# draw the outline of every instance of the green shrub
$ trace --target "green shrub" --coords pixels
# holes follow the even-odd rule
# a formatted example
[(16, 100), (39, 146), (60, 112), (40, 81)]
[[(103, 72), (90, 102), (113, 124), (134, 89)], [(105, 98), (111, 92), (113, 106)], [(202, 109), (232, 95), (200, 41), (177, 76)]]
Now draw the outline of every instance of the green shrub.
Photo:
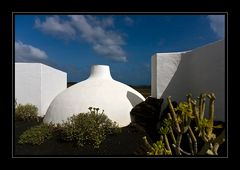
[(101, 143), (102, 143), (106, 136), (110, 134), (119, 133), (120, 129), (115, 122), (113, 122), (102, 112), (103, 113), (98, 113), (99, 108), (89, 108), (90, 112), (86, 113), (81, 113), (77, 115), (74, 115), (61, 125), (61, 131), (60, 129), (61, 134), (61, 138), (66, 141), (71, 141), (75, 142), (78, 146), (83, 146), (87, 144), (91, 145), (95, 148), (98, 148)]
[(51, 124), (47, 124), (43, 123), (39, 125), (31, 128), (30, 129), (25, 131), (19, 138), (18, 144), (26, 144), (39, 145), (43, 143), (44, 141), (49, 139), (53, 136), (53, 132), (54, 126)]
[(17, 104), (16, 108), (15, 106), (15, 120), (28, 121), (33, 120), (37, 120), (37, 121), (39, 120), (38, 113), (38, 109), (35, 105), (29, 104), (24, 105), (20, 104)]

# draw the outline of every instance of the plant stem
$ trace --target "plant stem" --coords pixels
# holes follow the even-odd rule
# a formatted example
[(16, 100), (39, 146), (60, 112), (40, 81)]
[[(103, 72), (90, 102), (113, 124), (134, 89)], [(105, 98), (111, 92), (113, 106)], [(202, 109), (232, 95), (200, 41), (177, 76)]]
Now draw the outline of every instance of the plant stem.
[[(185, 151), (180, 147), (179, 148), (180, 152), (180, 156), (182, 152), (183, 153), (186, 155), (190, 155), (192, 154)], [(177, 148), (175, 144), (172, 144), (175, 149)]]
[(190, 136), (194, 144), (194, 154), (196, 155), (198, 151), (196, 150), (198, 150), (197, 147), (197, 140), (191, 128), (190, 126), (189, 129), (188, 128)]
[(221, 144), (225, 142), (225, 128), (220, 135), (215, 139), (213, 143), (214, 143), (213, 149), (212, 150), (215, 155), (218, 155), (218, 149)]
[(166, 145), (166, 149), (170, 151), (170, 155), (172, 155), (172, 151), (170, 146), (169, 143), (168, 139), (166, 134), (164, 134), (164, 140)]
[(190, 92), (187, 96), (187, 100), (188, 104), (190, 107), (190, 109), (192, 109), (192, 105), (191, 102), (192, 94)]
[(195, 120), (198, 127), (199, 127), (199, 121), (200, 123), (199, 116), (199, 115), (197, 111), (196, 105), (196, 101), (194, 100), (192, 100), (193, 110), (193, 115), (195, 116)]
[(202, 120), (204, 116), (205, 106), (205, 100), (206, 94), (204, 93), (203, 92), (200, 96), (199, 104), (199, 108), (200, 120)]
[(176, 148), (176, 154), (178, 155), (182, 154), (180, 152), (180, 146), (182, 138), (182, 134), (180, 134), (182, 133), (178, 134)]
[(194, 153), (192, 145), (193, 145), (192, 140), (188, 132), (187, 134), (188, 139), (189, 143), (189, 146), (191, 154), (194, 155)]
[(211, 136), (213, 128), (214, 113), (214, 103), (216, 98), (214, 94), (212, 93), (209, 95), (208, 96), (210, 100), (209, 109), (209, 128), (208, 126), (207, 130), (208, 133), (207, 133), (209, 140), (211, 137)]
[(145, 135), (143, 138), (145, 145), (148, 149), (148, 150), (153, 151), (154, 151), (154, 149), (149, 143)]
[(179, 124), (177, 120), (177, 116), (175, 112), (170, 98), (172, 97), (170, 96), (168, 96), (167, 99), (171, 112), (172, 116), (174, 122), (178, 133), (181, 133), (181, 128), (180, 130)]
[[(170, 125), (169, 130), (169, 132), (173, 142), (173, 144), (176, 144), (176, 140), (174, 135), (172, 127)], [(170, 112), (169, 114), (168, 112), (168, 116), (171, 121), (172, 119)]]

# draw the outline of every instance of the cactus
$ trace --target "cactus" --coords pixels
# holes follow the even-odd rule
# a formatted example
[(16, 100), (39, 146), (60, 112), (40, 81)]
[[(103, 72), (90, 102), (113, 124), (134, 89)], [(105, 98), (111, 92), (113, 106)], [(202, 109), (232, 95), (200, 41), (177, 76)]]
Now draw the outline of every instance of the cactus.
[(213, 128), (214, 114), (214, 103), (216, 98), (214, 94), (212, 93), (206, 96), (208, 97), (210, 101), (209, 108), (209, 122), (208, 120), (209, 126), (208, 124), (206, 131), (207, 129), (207, 134), (208, 140), (214, 139), (215, 138), (212, 133)]
[[(206, 155), (204, 154), (213, 155), (218, 155), (217, 151), (219, 147), (225, 140), (225, 129), (217, 138), (213, 131), (214, 128), (221, 128), (221, 126), (214, 126), (214, 106), (216, 97), (215, 97), (214, 93), (201, 93), (197, 100), (193, 99), (191, 94), (186, 95), (188, 101), (179, 103), (179, 104), (175, 109), (173, 106), (171, 100), (171, 95), (167, 99), (170, 109), (170, 113), (168, 113), (168, 118), (163, 120), (159, 131), (161, 135), (159, 140), (151, 146), (147, 141), (145, 137), (145, 144), (148, 145), (149, 150), (148, 154), (153, 155), (158, 154), (162, 155), (167, 154), (173, 154), (171, 149), (174, 149), (176, 155), (183, 155), (181, 154), (190, 155)], [(181, 148), (181, 142), (183, 137), (187, 136), (188, 141), (189, 145), (189, 152), (185, 151)], [(205, 117), (205, 108), (206, 96), (209, 100), (209, 105), (208, 118)], [(205, 143), (199, 152), (197, 139), (201, 138)], [(194, 128), (197, 133), (198, 131), (198, 137), (196, 137), (190, 125), (192, 120), (194, 120), (196, 124)], [(172, 144), (169, 143), (168, 137), (170, 137), (172, 141)]]
[(188, 132), (187, 135), (189, 143), (189, 148), (191, 152), (191, 155), (194, 155), (193, 147), (191, 146), (193, 146), (191, 137), (190, 136)]
[[(205, 100), (206, 95), (209, 99), (209, 113), (208, 120), (206, 117), (205, 119), (202, 112), (201, 114), (197, 128), (196, 126), (196, 131), (199, 131), (199, 136), (207, 143), (211, 143), (215, 140), (216, 136), (213, 132), (213, 128), (214, 128), (213, 124), (214, 120), (214, 105), (216, 97), (215, 97), (214, 93), (210, 93), (205, 95), (204, 94), (204, 99), (201, 100), (205, 101)], [(200, 107), (203, 111), (205, 106), (204, 102), (203, 101), (202, 104)]]
[[(172, 127), (170, 125), (169, 130), (169, 132), (171, 136), (173, 143), (174, 144), (176, 144), (176, 139), (174, 135)], [(172, 121), (172, 119), (170, 113), (168, 113), (169, 120)]]
[(202, 93), (201, 95), (200, 93), (199, 102), (199, 109), (200, 119), (203, 119), (205, 110), (205, 101), (206, 93)]
[[(172, 108), (173, 108), (172, 106), (170, 97), (168, 97), (168, 102), (170, 109), (172, 113), (173, 114), (168, 114), (168, 118), (174, 122), (175, 127), (172, 128), (174, 128), (177, 135), (177, 141), (173, 133), (171, 133), (171, 137), (173, 140), (174, 141), (172, 146), (173, 146), (177, 155), (181, 155), (182, 153), (186, 154), (190, 154), (181, 149), (181, 143), (183, 134), (185, 134), (188, 130), (190, 126), (191, 120), (194, 118), (193, 113), (193, 109), (191, 95), (190, 93), (188, 96), (187, 94), (187, 102), (181, 102), (176, 109), (171, 109)], [(175, 116), (176, 118), (177, 119), (172, 119), (171, 115)], [(176, 114), (175, 110), (176, 112), (177, 110), (178, 114)], [(179, 130), (177, 126), (177, 124), (179, 126)], [(190, 140), (189, 141), (190, 143)], [(192, 143), (192, 140), (191, 141)]]
[(170, 95), (167, 99), (167, 101), (168, 101), (171, 112), (173, 118), (174, 124), (175, 122), (176, 131), (179, 133), (181, 133), (180, 127), (178, 122), (176, 113), (175, 112), (170, 98), (172, 97)]
[[(190, 126), (188, 130), (189, 130), (189, 135), (191, 139), (193, 142), (194, 148), (193, 153), (196, 154), (197, 154), (198, 150), (197, 149), (197, 140)], [(192, 145), (192, 144), (191, 143), (191, 145)]]
[(145, 135), (143, 138), (145, 145), (149, 150), (147, 153), (147, 155), (171, 155), (171, 150), (166, 149), (165, 145), (163, 141), (163, 139), (161, 139), (155, 143), (154, 142), (152, 146), (151, 146), (148, 141)]
[(164, 139), (166, 146), (167, 151), (169, 155), (172, 155), (171, 147), (170, 147), (168, 139), (166, 133), (164, 136)]

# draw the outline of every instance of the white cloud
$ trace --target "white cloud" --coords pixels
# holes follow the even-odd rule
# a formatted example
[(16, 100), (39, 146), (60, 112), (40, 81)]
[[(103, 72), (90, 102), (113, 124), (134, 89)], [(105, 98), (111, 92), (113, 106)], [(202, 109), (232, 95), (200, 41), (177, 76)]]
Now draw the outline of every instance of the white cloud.
[(41, 22), (39, 18), (35, 19), (35, 27), (39, 29), (43, 32), (46, 33), (59, 37), (66, 39), (71, 38), (69, 39), (74, 39), (75, 34), (76, 36), (76, 32), (75, 30), (72, 26), (69, 21), (67, 21), (61, 20), (59, 16), (53, 16), (51, 17), (46, 17), (46, 20), (43, 22)]
[(101, 25), (102, 22), (98, 22), (97, 18), (91, 19), (87, 19), (89, 18), (81, 15), (72, 15), (68, 17), (70, 17), (72, 21), (72, 23), (81, 34), (81, 37), (85, 40), (92, 45), (94, 51), (101, 55), (105, 56), (114, 60), (119, 61), (126, 62), (127, 60), (126, 54), (122, 47), (125, 43), (121, 35), (117, 32), (112, 30), (108, 30)]
[(114, 26), (114, 21), (112, 17), (108, 17), (108, 18), (102, 20), (101, 24), (105, 27)]
[(112, 45), (106, 46), (102, 44), (95, 44), (93, 47), (94, 50), (98, 53), (103, 55), (108, 56), (117, 61), (125, 61), (123, 62), (127, 61), (127, 59), (125, 55), (123, 50), (118, 46), (116, 45)]
[(47, 59), (48, 56), (47, 56), (46, 52), (30, 45), (25, 44), (20, 41), (16, 42), (15, 43), (15, 61), (31, 61), (38, 60)]
[(218, 37), (222, 38), (224, 37), (224, 33), (225, 23), (224, 15), (208, 15), (208, 19), (210, 20), (210, 25), (212, 30), (216, 33)]
[(111, 17), (106, 17), (102, 18), (88, 15), (82, 16), (84, 15), (70, 15), (67, 19), (63, 19), (57, 16), (49, 17), (46, 18), (46, 21), (42, 22), (38, 19), (35, 20), (35, 27), (46, 33), (59, 37), (71, 38), (72, 39), (79, 33), (81, 38), (90, 44), (95, 52), (101, 55), (117, 61), (127, 62), (126, 54), (122, 47), (125, 43), (120, 33), (111, 29), (114, 25), (114, 19)]
[(124, 20), (126, 24), (126, 25), (131, 26), (132, 26), (134, 22), (133, 19), (127, 16), (124, 18)]

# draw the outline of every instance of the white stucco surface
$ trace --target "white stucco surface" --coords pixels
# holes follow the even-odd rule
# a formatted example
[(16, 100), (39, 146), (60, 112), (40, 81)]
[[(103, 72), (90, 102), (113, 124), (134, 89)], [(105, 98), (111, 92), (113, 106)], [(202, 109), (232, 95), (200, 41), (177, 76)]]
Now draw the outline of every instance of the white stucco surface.
[[(186, 101), (186, 93), (192, 93), (194, 97), (198, 96), (203, 92), (211, 92), (215, 93), (216, 97), (215, 106), (215, 119), (225, 121), (225, 47), (224, 40), (221, 40), (190, 51), (184, 52), (180, 52), (178, 56), (182, 58), (181, 59), (178, 66), (174, 63), (169, 67), (164, 67), (165, 65), (171, 63), (176, 54), (167, 53), (169, 55), (158, 53), (152, 57), (152, 66), (157, 65), (157, 67), (162, 67), (162, 70), (152, 69), (152, 83), (153, 81), (151, 95), (154, 97), (167, 99), (167, 96), (172, 96), (172, 100), (179, 101)], [(208, 105), (206, 105), (206, 112), (208, 112)], [(163, 57), (168, 61), (163, 61), (162, 58)], [(167, 56), (170, 56), (170, 59), (166, 59)], [(166, 75), (168, 78), (167, 80), (165, 79)], [(173, 74), (175, 68), (177, 68)], [(169, 77), (171, 79), (169, 82)], [(166, 99), (165, 102), (166, 105)]]
[(63, 91), (67, 86), (67, 75), (66, 73), (48, 66), (40, 63), (15, 63), (15, 99), (17, 99), (17, 103), (25, 104), (30, 103), (37, 106), (39, 112), (39, 116), (44, 116), (51, 102), (57, 94)]
[(151, 69), (152, 73), (151, 86), (151, 96), (157, 98), (159, 98), (162, 94), (168, 85), (176, 71), (181, 60), (182, 53), (181, 52), (179, 53), (157, 53), (152, 56), (152, 65)]
[(66, 120), (74, 114), (83, 113), (87, 113), (89, 107), (94, 107), (98, 108), (103, 109), (105, 114), (113, 121), (117, 122), (120, 127), (127, 126), (131, 122), (130, 113), (131, 109), (136, 105), (146, 99), (138, 92), (132, 88), (122, 83), (112, 79), (109, 66), (103, 65), (94, 65), (91, 69), (91, 73), (88, 79), (78, 83), (68, 88), (57, 96), (53, 101), (49, 107), (47, 113), (44, 118), (44, 122), (51, 123), (61, 123)]

